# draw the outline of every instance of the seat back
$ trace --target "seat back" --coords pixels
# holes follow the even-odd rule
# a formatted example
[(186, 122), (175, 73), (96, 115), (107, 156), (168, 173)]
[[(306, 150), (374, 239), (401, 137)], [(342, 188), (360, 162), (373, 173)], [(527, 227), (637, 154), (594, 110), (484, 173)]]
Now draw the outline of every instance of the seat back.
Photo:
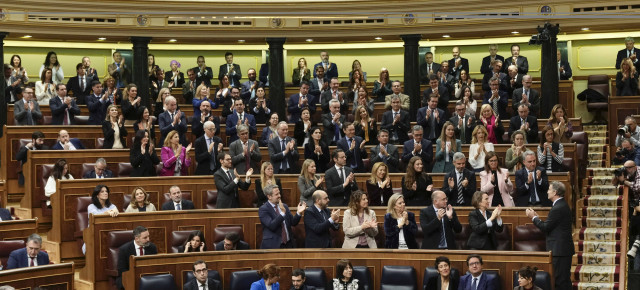
[(467, 243), (471, 232), (471, 228), (469, 224), (462, 224), (462, 229), (460, 233), (454, 233), (455, 237), (456, 245), (457, 249), (467, 249)]
[(82, 170), (81, 177), (85, 177), (84, 176), (86, 173), (91, 171), (95, 169), (95, 167), (96, 163), (83, 163), (82, 166)]
[[(184, 200), (188, 200), (192, 201), (191, 192), (192, 191), (181, 191), (182, 199)], [(163, 194), (164, 199), (162, 203), (160, 204), (163, 204), (171, 200), (170, 193), (169, 194), (168, 192)]]
[(123, 204), (122, 209), (125, 210), (127, 209), (130, 204), (132, 199), (132, 195), (130, 194), (124, 194), (123, 197)]
[(88, 123), (89, 116), (75, 115), (74, 114), (74, 119), (75, 125), (87, 125)]
[(364, 266), (354, 266), (353, 269), (353, 276), (354, 278), (359, 280), (358, 284), (362, 286), (364, 290), (372, 290), (373, 286), (371, 282), (371, 275), (369, 270), (368, 267)]
[(545, 236), (541, 231), (541, 230), (534, 225), (530, 224), (526, 225), (520, 225), (515, 228), (513, 236), (514, 240), (514, 251), (545, 251), (546, 247), (546, 243)]
[(252, 283), (261, 279), (256, 270), (248, 270), (244, 271), (238, 271), (231, 273), (230, 282), (230, 287), (227, 289), (234, 290), (243, 290), (250, 289)]
[(43, 115), (43, 125), (51, 125), (52, 121), (52, 116), (48, 115)]
[(44, 193), (44, 189), (46, 185), (48, 179), (51, 174), (52, 170), (53, 170), (54, 164), (43, 164), (39, 173), (37, 173), (38, 177), (37, 175), (38, 180), (40, 180), (41, 188), (41, 193), (40, 193), (43, 198), (45, 197)]
[(2, 240), (4, 241), (0, 241), (0, 261), (5, 268), (6, 268), (9, 257), (12, 251), (23, 248), (27, 245), (26, 244), (24, 240)]
[(172, 274), (158, 274), (154, 275), (147, 275), (140, 277), (139, 286), (138, 290), (156, 290), (158, 289), (173, 290), (177, 289), (176, 285), (175, 280)]
[[(221, 282), (221, 278), (219, 272), (216, 270), (211, 270), (211, 269), (207, 271), (208, 275), (208, 278), (216, 280), (219, 282)], [(195, 277), (192, 271), (184, 271), (183, 274), (183, 281), (186, 283), (194, 279), (195, 279)]]
[(416, 283), (417, 275), (415, 269), (411, 266), (384, 266), (382, 270), (381, 285), (380, 290), (413, 290), (417, 288)]
[[(439, 273), (435, 267), (426, 267), (424, 272), (423, 279), (423, 290), (427, 290), (427, 284), (430, 279), (434, 277), (438, 277)], [(452, 281), (457, 280), (459, 280), (460, 272), (455, 268), (451, 268), (450, 275)]]
[(101, 137), (96, 139), (96, 149), (101, 149), (105, 146), (104, 145), (105, 138)]
[(128, 242), (134, 240), (133, 232), (130, 230), (125, 230), (123, 231), (112, 231), (108, 233), (107, 239), (107, 243), (109, 251), (107, 258), (107, 262), (106, 273), (114, 278), (118, 276), (117, 266), (118, 260), (119, 247)]
[(511, 237), (512, 229), (510, 224), (506, 224), (502, 226), (504, 227), (502, 232), (497, 232), (496, 235), (498, 245), (497, 246), (497, 250), (500, 251), (510, 251), (512, 248)]
[(589, 75), (588, 78), (587, 88), (592, 89), (599, 92), (603, 96), (608, 99), (610, 95), (609, 90), (609, 76), (605, 74), (602, 74), (598, 75)]
[[(534, 281), (534, 285), (539, 287), (542, 289), (551, 289), (551, 278), (549, 273), (545, 271), (537, 271), (536, 274)], [(515, 271), (513, 276), (514, 286), (513, 284), (514, 287), (518, 286), (518, 281), (519, 275), (517, 271)]]
[(228, 233), (233, 232), (237, 233), (240, 239), (240, 240), (244, 240), (244, 238), (242, 226), (223, 226), (219, 227), (214, 228), (214, 239), (213, 243), (214, 245), (219, 242), (223, 240)]
[(216, 209), (217, 203), (217, 197), (218, 193), (217, 190), (207, 190), (206, 193), (206, 209)]
[(323, 269), (315, 268), (308, 268), (304, 270), (305, 272), (306, 279), (305, 284), (310, 286), (314, 286), (317, 290), (322, 290), (326, 289), (327, 285), (326, 273)]
[(171, 253), (179, 253), (179, 249), (180, 247), (185, 245), (189, 236), (193, 231), (173, 231), (171, 235)]
[(121, 177), (129, 177), (131, 173), (133, 168), (131, 164), (131, 163), (126, 162), (122, 162), (118, 164), (118, 176)]
[(77, 199), (75, 229), (74, 237), (78, 240), (82, 240), (83, 238), (82, 231), (87, 228), (88, 224), (88, 207), (92, 202), (91, 197), (87, 196), (79, 197)]

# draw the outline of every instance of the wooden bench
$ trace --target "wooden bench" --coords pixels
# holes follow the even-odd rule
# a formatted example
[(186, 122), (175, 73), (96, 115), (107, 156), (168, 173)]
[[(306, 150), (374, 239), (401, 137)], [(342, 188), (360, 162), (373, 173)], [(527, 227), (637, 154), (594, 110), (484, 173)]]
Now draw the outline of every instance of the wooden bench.
[(0, 233), (0, 240), (14, 240), (19, 239), (26, 240), (27, 237), (34, 233), (38, 233), (38, 219), (20, 219), (22, 220), (3, 221), (1, 222)]
[(17, 289), (33, 289), (36, 287), (43, 287), (46, 289), (66, 289), (70, 290), (75, 289), (74, 282), (74, 263), (63, 263), (61, 264), (52, 264), (26, 268), (22, 268), (0, 271), (0, 284), (5, 285), (9, 285)]

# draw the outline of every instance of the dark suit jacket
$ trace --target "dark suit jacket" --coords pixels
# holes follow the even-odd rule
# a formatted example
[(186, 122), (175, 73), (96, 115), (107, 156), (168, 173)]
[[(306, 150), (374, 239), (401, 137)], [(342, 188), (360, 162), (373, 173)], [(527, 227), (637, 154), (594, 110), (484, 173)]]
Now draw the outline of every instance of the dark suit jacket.
[[(329, 103), (333, 98), (332, 92), (331, 89), (327, 90), (321, 94), (321, 106), (323, 113), (323, 114), (330, 113), (330, 110)], [(343, 101), (340, 106), (340, 113), (344, 115), (348, 115), (349, 104), (354, 102), (347, 95), (347, 94), (339, 90), (338, 91), (339, 96), (341, 94), (343, 98)]]
[[(435, 276), (431, 277), (427, 280), (427, 282), (424, 289), (428, 290), (429, 289), (442, 289), (442, 284), (441, 286), (442, 281), (440, 275)], [(455, 275), (457, 276), (450, 276), (449, 286), (448, 286), (447, 290), (458, 290), (459, 284), (459, 276)]]
[[(214, 173), (214, 179), (216, 187), (218, 191), (217, 201), (216, 208), (239, 208), (238, 193), (238, 188), (244, 190), (248, 190), (250, 183), (246, 183), (243, 177), (239, 177), (238, 176), (239, 180), (237, 184), (230, 180), (226, 173), (220, 168)], [(231, 173), (232, 177), (235, 177), (232, 168)]]
[[(449, 203), (454, 206), (471, 206), (471, 199), (473, 195), (477, 190), (475, 172), (469, 170), (465, 168), (463, 172), (463, 181), (465, 177), (468, 181), (467, 186), (463, 188), (464, 204), (458, 204), (457, 200), (458, 198), (458, 180), (456, 170), (446, 173), (444, 180), (444, 184), (442, 189), (447, 195)], [(454, 181), (454, 187), (452, 188), (449, 187), (448, 180), (451, 176)]]
[[(323, 86), (320, 86), (318, 83), (318, 79), (314, 77), (308, 82), (310, 83), (309, 94), (315, 95), (317, 100), (320, 96), (322, 92), (321, 91)], [(323, 78), (323, 83), (327, 83), (330, 81), (326, 78)], [(327, 89), (329, 89), (329, 86), (327, 86)]]
[[(500, 117), (501, 120), (503, 120), (510, 117), (510, 114), (506, 111), (508, 104), (508, 94), (505, 92), (499, 89), (498, 94), (499, 97), (498, 102), (498, 113)], [(484, 95), (483, 100), (483, 104), (490, 104), (492, 107), (492, 103), (488, 102), (491, 97), (491, 91), (487, 91)]]
[[(492, 221), (492, 227), (488, 228), (485, 221), (487, 221), (477, 208), (469, 213), (469, 224), (471, 228), (471, 232), (466, 246), (471, 249), (483, 250), (484, 249), (496, 250), (498, 244), (496, 236), (496, 232), (503, 232), (503, 226), (498, 224), (497, 220)], [(492, 211), (486, 210), (487, 218), (491, 217)], [(491, 246), (486, 246), (488, 242)]]
[(560, 60), (560, 67), (561, 65), (564, 69), (564, 72), (560, 74), (560, 80), (569, 80), (572, 76), (572, 70), (570, 65), (568, 61), (562, 60)]
[(208, 66), (204, 69), (206, 70), (201, 72), (200, 67), (197, 66), (193, 68), (194, 72), (196, 75), (196, 87), (200, 85), (203, 81), (207, 87), (212, 87), (211, 80), (213, 76), (212, 68)]
[[(195, 278), (184, 284), (182, 289), (185, 290), (202, 290), (202, 288), (199, 288), (199, 284), (197, 280)], [(222, 290), (222, 287), (220, 282), (211, 278), (208, 278), (207, 285), (208, 289), (211, 290)]]
[[(530, 199), (531, 194), (534, 190), (534, 186), (531, 184), (529, 184), (529, 188), (526, 187), (528, 179), (527, 168), (523, 168), (515, 172), (516, 182), (516, 196), (514, 196), (514, 200), (515, 206), (520, 206), (524, 207), (528, 206)], [(547, 192), (549, 184), (545, 168), (541, 167), (536, 167), (535, 170), (541, 170), (541, 182), (539, 185), (537, 180), (534, 179), (533, 184), (535, 184), (535, 188), (539, 200), (542, 204), (542, 206), (551, 206), (551, 203), (547, 196)]]
[(233, 70), (230, 75), (227, 67), (228, 63), (227, 65), (226, 63), (221, 65), (220, 64), (218, 77), (221, 78), (221, 76), (226, 75), (228, 74), (229, 80), (229, 82), (231, 86), (240, 88), (241, 84), (242, 72), (240, 66), (240, 65), (234, 63), (233, 66)]
[(323, 211), (326, 217), (326, 220), (314, 205), (312, 205), (306, 209), (304, 217), (305, 235), (305, 248), (332, 248), (332, 241), (329, 229), (338, 230), (341, 225), (338, 223), (332, 223), (328, 220), (331, 215), (331, 211), (326, 207)]
[[(334, 141), (336, 129), (337, 124), (332, 123), (333, 118), (330, 112), (322, 115), (322, 123), (324, 128), (323, 133), (323, 141), (328, 145), (333, 145), (337, 144)], [(340, 125), (344, 125), (346, 118), (342, 113), (339, 119)], [(341, 127), (336, 130), (339, 132), (339, 138), (344, 138), (344, 133)], [(408, 113), (407, 116), (408, 118)]]
[[(269, 155), (271, 156), (271, 162), (274, 168), (274, 174), (283, 173), (281, 169), (282, 164), (285, 160), (288, 164), (289, 168), (289, 172), (299, 172), (300, 169), (298, 167), (297, 162), (299, 159), (299, 154), (296, 145), (289, 153), (285, 155), (285, 148), (282, 147), (279, 136), (269, 141), (268, 146)], [(285, 140), (285, 145), (293, 139), (287, 136), (284, 140)]]
[[(7, 269), (13, 269), (29, 267), (29, 260), (28, 262), (26, 247), (24, 248), (18, 249), (11, 252), (9, 258), (7, 262)], [(47, 253), (43, 251), (39, 251), (37, 255), (36, 260), (39, 266), (47, 265), (50, 261)]]
[[(18, 153), (16, 154), (15, 158), (17, 161), (21, 161), (22, 163), (23, 164), (27, 162), (27, 153), (30, 149), (24, 146), (21, 146), (19, 149)], [(37, 150), (50, 150), (49, 146), (43, 145), (42, 146), (40, 149)]]
[[(157, 142), (162, 145), (166, 137), (171, 131), (176, 130), (180, 138), (180, 142), (183, 146), (187, 146), (189, 143), (186, 137), (187, 128), (187, 124), (186, 120), (185, 113), (181, 111), (180, 122), (174, 126), (173, 121), (169, 112), (165, 111), (159, 115), (158, 119), (158, 123), (161, 133), (161, 139)], [(177, 112), (177, 110), (173, 113)]]
[(389, 155), (388, 157), (380, 157), (379, 152), (380, 154), (380, 144), (376, 145), (376, 146), (370, 149), (370, 164), (374, 164), (378, 162), (382, 162), (386, 164), (388, 168), (390, 173), (399, 173), (399, 155), (397, 147), (395, 145), (388, 143), (386, 148)]
[[(518, 73), (523, 75), (528, 73), (528, 61), (526, 57), (519, 55), (515, 64), (516, 65), (518, 69)], [(507, 73), (508, 72), (508, 68), (512, 63), (513, 65), (513, 58), (511, 57), (505, 57), (502, 68), (503, 72)]]
[(85, 100), (89, 111), (89, 116), (88, 125), (101, 125), (105, 119), (107, 114), (106, 109), (107, 111), (108, 106), (112, 104), (108, 99), (103, 104), (100, 100), (101, 95), (97, 97), (93, 94), (87, 95)]
[[(181, 88), (185, 82), (184, 73), (182, 72), (180, 72), (178, 73), (177, 82), (174, 83), (173, 88)], [(173, 72), (170, 70), (169, 70), (165, 72), (164, 79), (167, 83), (174, 81), (172, 78), (173, 76)]]
[[(447, 107), (449, 102), (450, 96), (450, 90), (444, 85), (439, 83), (438, 92), (440, 96), (438, 100), (438, 104), (437, 107), (445, 112), (449, 112), (448, 111)], [(426, 107), (429, 100), (429, 96), (431, 95), (433, 91), (431, 87), (427, 87), (423, 92), (421, 105), (422, 107)]]
[(269, 73), (269, 62), (261, 64), (261, 66), (259, 72), (259, 80), (267, 86), (268, 86), (268, 82), (269, 78), (268, 79)]
[(0, 219), (3, 221), (12, 220), (12, 218), (11, 214), (9, 210), (4, 208), (0, 208)]
[(333, 166), (325, 172), (325, 182), (327, 194), (329, 195), (329, 206), (347, 206), (349, 202), (350, 198), (352, 192), (358, 190), (358, 186), (355, 179), (346, 187), (343, 186), (345, 178), (351, 174), (353, 171), (348, 165), (343, 167), (344, 169), (345, 177), (340, 178), (340, 176), (335, 166)]
[[(38, 102), (33, 100), (31, 101), (34, 107), (32, 111), (25, 110), (24, 101), (21, 99), (13, 103), (14, 109), (14, 120), (16, 125), (37, 125), (37, 121), (43, 118)], [(28, 124), (28, 115), (26, 114), (31, 114), (33, 124)]]
[[(500, 288), (499, 281), (490, 277), (485, 273), (483, 274), (478, 282), (477, 286), (477, 290), (499, 290)], [(472, 284), (473, 278), (471, 274), (466, 274), (460, 278), (458, 290), (464, 290), (473, 289)]]
[[(249, 250), (250, 248), (248, 243), (244, 241), (240, 240), (239, 240), (236, 246), (236, 250)], [(215, 250), (218, 251), (224, 251), (224, 240), (215, 244)]]
[(259, 209), (259, 216), (262, 226), (262, 239), (260, 249), (279, 249), (282, 242), (282, 223), (285, 222), (289, 240), (295, 245), (294, 236), (292, 230), (292, 226), (295, 226), (300, 222), (301, 216), (297, 214), (293, 216), (290, 211), (288, 206), (284, 203), (285, 213), (284, 217), (283, 215), (276, 213), (270, 202), (265, 202)]
[(572, 238), (572, 225), (570, 217), (572, 211), (564, 198), (556, 201), (549, 212), (549, 214), (546, 221), (543, 221), (539, 218), (535, 218), (533, 222), (540, 230), (546, 234), (546, 250), (552, 252), (552, 256), (571, 256), (575, 254), (574, 244)]
[[(486, 74), (487, 72), (491, 72), (493, 68), (491, 65), (491, 56), (489, 55), (482, 59), (482, 64), (480, 70), (481, 74)], [(500, 55), (496, 54), (495, 59), (501, 60), (504, 64), (504, 57)]]
[[(399, 245), (399, 237), (400, 229), (397, 220), (392, 217), (390, 213), (386, 213), (384, 217), (384, 229), (386, 237), (385, 248), (392, 249), (397, 249)], [(415, 219), (415, 214), (411, 212), (408, 212), (408, 216), (409, 224), (403, 226), (403, 233), (405, 241), (409, 249), (417, 249), (418, 247), (415, 237), (415, 235), (417, 232), (417, 225)]]
[(428, 64), (425, 62), (420, 65), (420, 80), (421, 84), (427, 85), (429, 84), (429, 80), (428, 75), (430, 74), (434, 74), (440, 71), (440, 64), (433, 62), (431, 66), (431, 71), (428, 72)]
[[(204, 134), (196, 140), (194, 145), (195, 149), (195, 158), (197, 162), (197, 166), (194, 175), (213, 175), (218, 168), (220, 167), (220, 163), (217, 156), (218, 152), (217, 150), (219, 145), (222, 141), (219, 137), (213, 136), (214, 148), (210, 154), (208, 151), (206, 136)], [(210, 162), (212, 158), (215, 160), (215, 166), (213, 170), (210, 169)]]
[[(626, 48), (621, 50), (617, 52), (616, 62), (615, 66), (616, 70), (619, 70), (620, 68), (621, 61), (625, 58), (627, 58), (627, 52)], [(636, 56), (636, 60), (640, 60), (640, 52), (639, 52), (637, 48), (634, 47), (632, 51)], [(636, 65), (636, 71), (640, 71), (640, 61), (637, 61), (634, 65), (635, 67)]]
[[(381, 129), (385, 129), (389, 131), (389, 142), (396, 144), (402, 144), (408, 140), (408, 132), (410, 128), (410, 117), (408, 112), (400, 109), (400, 120), (393, 125), (394, 118), (392, 109), (383, 113), (382, 118)], [(398, 139), (395, 143), (391, 140), (394, 133), (397, 133)]]
[(147, 153), (143, 154), (141, 152), (140, 146), (135, 146), (131, 148), (130, 153), (130, 162), (133, 168), (133, 169), (130, 175), (132, 177), (137, 177), (156, 176), (156, 165), (161, 162), (159, 158), (158, 158), (155, 150), (149, 150), (149, 145), (147, 145), (146, 152)]
[[(84, 180), (85, 179), (89, 179), (96, 178), (96, 175), (95, 170), (91, 170), (83, 175)], [(113, 177), (113, 173), (111, 170), (107, 169), (105, 169), (105, 171), (103, 173), (103, 178), (111, 178)]]
[(504, 82), (506, 87), (505, 91), (507, 92), (508, 96), (508, 97), (512, 97), (514, 93), (515, 90), (523, 87), (522, 78), (525, 75), (518, 73), (515, 78), (515, 82), (512, 86), (511, 81), (513, 78), (508, 75), (505, 76), (505, 78)]
[[(292, 95), (289, 99), (287, 107), (289, 115), (289, 123), (294, 123), (300, 120), (301, 110), (306, 106), (300, 107), (299, 106), (300, 93)], [(317, 100), (315, 96), (311, 94), (307, 94), (306, 96), (308, 100), (307, 105), (310, 111), (311, 117), (315, 113)]]
[[(529, 123), (529, 130), (526, 135), (526, 139), (527, 143), (532, 144), (537, 143), (538, 139), (538, 121), (536, 117), (529, 115), (526, 120), (527, 123)], [(510, 118), (509, 136), (511, 136), (515, 131), (519, 130), (522, 125), (522, 121), (519, 115)]]
[(433, 206), (430, 205), (420, 210), (420, 220), (424, 238), (422, 244), (422, 249), (438, 249), (442, 233), (443, 226), (442, 224), (444, 221), (445, 236), (448, 249), (457, 249), (454, 232), (459, 234), (462, 230), (462, 227), (460, 223), (455, 209), (451, 220), (448, 219), (446, 215), (443, 217), (442, 221), (437, 218), (436, 212)]
[[(454, 126), (455, 133), (456, 139), (460, 140), (464, 144), (470, 144), (472, 139), (472, 133), (476, 125), (476, 117), (466, 114), (465, 114), (463, 122), (464, 130), (465, 133), (464, 136), (460, 136), (462, 131), (458, 126), (459, 124), (459, 115), (454, 113), (454, 114), (449, 120)], [(471, 119), (470, 124), (469, 119)]]
[[(70, 137), (69, 142), (71, 142), (76, 149), (85, 149), (85, 148), (79, 139), (75, 138), (71, 138)], [(63, 150), (63, 148), (60, 142), (56, 142), (52, 148), (50, 149), (53, 150)], [(43, 150), (42, 148), (41, 150)]]
[[(360, 151), (360, 145), (364, 140), (358, 136), (353, 137), (355, 144), (355, 148), (351, 151), (346, 137), (339, 140), (336, 145), (338, 149), (342, 149), (345, 153), (347, 161), (346, 166), (353, 168), (355, 173), (364, 173), (365, 169), (363, 161), (367, 156), (366, 150), (364, 148)], [(355, 164), (355, 167), (352, 166)]]
[[(136, 249), (133, 240), (122, 245), (119, 249), (117, 265), (118, 273), (118, 277), (116, 283), (119, 287), (120, 290), (122, 287), (121, 281), (122, 273), (129, 270), (129, 257), (137, 254), (135, 253)], [(148, 246), (144, 248), (144, 255), (152, 255), (158, 253), (156, 245), (150, 242)]]
[[(528, 113), (532, 116), (539, 116), (540, 108), (540, 96), (538, 91), (534, 89), (529, 89), (529, 101), (528, 99), (530, 113)], [(512, 106), (514, 113), (516, 113), (522, 99), (523, 91), (524, 93), (524, 88), (515, 89), (512, 95)]]
[[(182, 210), (186, 210), (195, 209), (193, 202), (189, 200), (183, 199), (182, 198), (181, 204)], [(174, 204), (173, 200), (169, 200), (162, 205), (161, 210), (175, 210)]]
[[(433, 160), (433, 144), (428, 140), (423, 138), (421, 141), (422, 149), (421, 153), (418, 155), (423, 161), (423, 166), (428, 169)], [(413, 154), (415, 139), (410, 139), (412, 140), (407, 140), (404, 144), (403, 151), (403, 155), (402, 160), (406, 165), (414, 155)]]
[[(438, 118), (435, 122), (435, 128), (433, 128), (432, 123), (435, 114), (432, 112), (428, 120), (426, 119), (428, 106), (424, 106), (426, 107), (419, 108), (417, 112), (416, 118), (417, 124), (423, 126), (423, 138), (430, 140), (432, 143), (434, 140), (439, 138), (444, 124), (447, 120), (445, 111), (439, 108), (435, 108), (438, 112)], [(429, 137), (433, 131), (435, 138), (431, 140)]]
[(469, 75), (469, 64), (468, 59), (461, 57), (460, 56), (462, 69), (455, 67), (455, 59), (453, 58), (448, 61), (449, 67), (449, 71), (448, 73), (453, 76), (457, 79), (459, 79), (460, 73), (461, 70), (465, 70)]
[(75, 125), (74, 116), (82, 114), (76, 103), (73, 99), (69, 105), (63, 103), (58, 96), (57, 96), (50, 99), (49, 103), (51, 111), (52, 117), (51, 125), (63, 125), (63, 120), (65, 116), (65, 109), (69, 108), (68, 109), (69, 115), (70, 120), (69, 125)]
[(80, 84), (79, 78), (76, 74), (76, 76), (69, 78), (68, 83), (67, 81), (66, 87), (68, 92), (73, 92), (73, 97), (75, 97), (78, 104), (86, 104), (86, 97), (92, 94), (92, 89), (91, 82), (94, 80), (86, 76), (85, 77), (85, 85), (84, 90), (81, 89)]
[[(490, 84), (489, 85), (490, 80), (494, 75), (494, 74), (493, 70), (490, 70), (490, 71), (484, 74), (482, 81), (482, 87), (483, 91), (491, 91)], [(506, 73), (500, 72), (498, 73), (499, 83), (499, 88), (500, 90), (507, 91), (507, 82), (509, 77)]]
[[(236, 128), (239, 117), (237, 113), (231, 113), (226, 118), (226, 134), (229, 138), (230, 143), (238, 139), (237, 132)], [(249, 137), (253, 139), (257, 134), (257, 130), (255, 117), (252, 115), (247, 113), (243, 113), (243, 119), (248, 120), (249, 128)], [(244, 121), (241, 122), (244, 124)]]
[[(246, 165), (246, 158), (243, 153), (244, 153), (244, 149), (242, 143), (242, 141), (238, 139), (229, 145), (229, 154), (231, 155), (233, 167), (237, 170), (238, 174), (245, 174), (248, 169)], [(250, 168), (253, 168), (255, 174), (260, 174), (260, 167), (262, 159), (260, 152), (260, 148), (258, 142), (254, 140), (250, 139), (247, 142), (249, 151), (254, 144), (255, 146), (255, 150), (249, 152), (249, 156)]]
[(305, 159), (311, 159), (315, 161), (316, 167), (316, 172), (325, 172), (330, 162), (330, 154), (329, 147), (320, 139), (320, 145), (322, 154), (318, 155), (319, 154), (314, 153), (315, 149), (315, 145), (313, 141), (307, 143), (304, 147), (304, 153)]
[[(336, 79), (338, 76), (338, 69), (336, 64), (332, 62), (331, 61), (328, 69), (325, 69), (325, 78), (329, 80), (330, 80), (335, 77)], [(315, 64), (313, 70), (313, 77), (316, 78), (316, 68), (319, 66), (323, 66), (322, 62)]]
[[(192, 135), (194, 135), (196, 139), (200, 137), (205, 134), (204, 133), (203, 123), (201, 123), (201, 114), (196, 114), (192, 117), (191, 122)], [(211, 114), (209, 114), (209, 116), (205, 119), (212, 121), (215, 125), (216, 129), (215, 136), (219, 136), (220, 130), (220, 120), (219, 116), (215, 116)]]
[[(253, 81), (248, 80), (241, 84), (241, 93), (240, 97), (245, 101), (245, 104), (249, 104), (249, 102), (251, 98), (252, 91), (250, 90), (253, 85)], [(254, 81), (258, 83), (257, 85), (254, 89), (256, 92), (259, 87), (264, 87), (264, 83), (258, 80)]]
[[(103, 149), (112, 149), (115, 140), (114, 137), (115, 130), (113, 129), (110, 121), (104, 120), (102, 122), (102, 129), (104, 138)], [(119, 138), (124, 148), (128, 148), (126, 144), (126, 137), (128, 134), (123, 121), (122, 121), (119, 128)]]

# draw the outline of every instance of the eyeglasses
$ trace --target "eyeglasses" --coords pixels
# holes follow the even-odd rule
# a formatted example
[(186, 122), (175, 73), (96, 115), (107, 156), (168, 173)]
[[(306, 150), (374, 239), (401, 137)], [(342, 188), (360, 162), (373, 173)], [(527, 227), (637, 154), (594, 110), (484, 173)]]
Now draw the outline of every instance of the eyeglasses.
[(206, 269), (201, 269), (195, 270), (195, 273), (200, 274), (205, 273), (209, 270), (205, 268)]

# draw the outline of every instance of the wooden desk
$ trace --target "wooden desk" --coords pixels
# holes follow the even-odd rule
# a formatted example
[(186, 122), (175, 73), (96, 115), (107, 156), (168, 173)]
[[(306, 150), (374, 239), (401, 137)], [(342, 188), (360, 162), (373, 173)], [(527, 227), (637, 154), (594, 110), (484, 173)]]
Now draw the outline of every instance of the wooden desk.
[(20, 219), (22, 220), (2, 221), (0, 229), (0, 240), (12, 240), (21, 239), (26, 241), (27, 237), (34, 233), (37, 233), (38, 227), (38, 219)]
[[(204, 233), (206, 242), (211, 245), (215, 228), (233, 225), (237, 225), (243, 228), (244, 239), (254, 250), (261, 240), (262, 232), (257, 209), (221, 209), (219, 210), (162, 211), (144, 213), (124, 213), (114, 218), (102, 215), (89, 217), (89, 228), (84, 230), (84, 241), (94, 241), (87, 243), (86, 266), (82, 270), (80, 275), (81, 279), (91, 282), (97, 288), (107, 283), (106, 269), (108, 248), (107, 241), (108, 232), (118, 230), (131, 230), (139, 224), (149, 229), (151, 241), (158, 246), (158, 253), (167, 253), (171, 242), (171, 232), (178, 230), (200, 230)], [(524, 208), (505, 208), (502, 214), (503, 224), (511, 224), (512, 228), (518, 225), (530, 224), (531, 222), (524, 214)], [(384, 239), (383, 226), (385, 207), (372, 207), (378, 217), (379, 231), (378, 238)], [(304, 242), (304, 218), (294, 227), (293, 231), (298, 243)], [(458, 207), (457, 212), (462, 224), (468, 222), (467, 215), (473, 209), (470, 207)], [(544, 219), (548, 214), (549, 208), (540, 208), (536, 210)], [(385, 258), (404, 262), (405, 259), (396, 256), (404, 251), (388, 251), (394, 253), (395, 258)], [(417, 215), (415, 220), (419, 221), (420, 208), (408, 208)], [(343, 235), (341, 230), (336, 237), (340, 246)], [(363, 255), (374, 258), (369, 251), (362, 251)], [(253, 255), (258, 255), (267, 251), (252, 251)], [(471, 251), (461, 251), (464, 259)], [(313, 256), (319, 258), (327, 253), (323, 252)], [(258, 257), (254, 256), (250, 260), (260, 261)], [(509, 252), (509, 255), (519, 254), (522, 252)], [(526, 259), (516, 259), (520, 261), (531, 263)], [(331, 264), (335, 265), (336, 259), (332, 258)], [(547, 252), (540, 252), (535, 255), (542, 254), (546, 256)], [(418, 272), (425, 271), (423, 266)], [(441, 251), (433, 252), (442, 255)], [(204, 255), (199, 253), (198, 257)]]
[(46, 289), (63, 289), (74, 290), (74, 263), (64, 263), (62, 264), (52, 264), (34, 267), (16, 269), (0, 271), (0, 284), (5, 285), (9, 285), (17, 289), (31, 289), (37, 287), (43, 287)]

